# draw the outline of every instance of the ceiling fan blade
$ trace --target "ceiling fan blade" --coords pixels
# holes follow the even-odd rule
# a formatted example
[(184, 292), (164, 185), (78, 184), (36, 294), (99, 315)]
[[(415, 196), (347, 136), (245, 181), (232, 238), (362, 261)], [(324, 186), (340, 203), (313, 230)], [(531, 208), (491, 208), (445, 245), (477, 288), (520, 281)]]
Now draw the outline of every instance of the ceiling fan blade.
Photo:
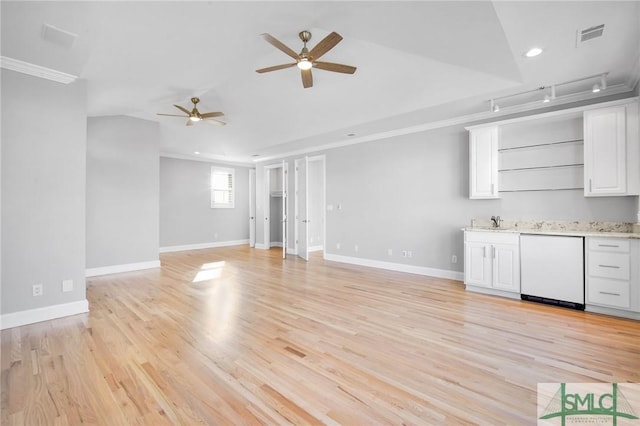
[(350, 74), (354, 74), (357, 68), (352, 66), (341, 64), (325, 62), (314, 62), (313, 65), (316, 68), (328, 71)]
[(157, 113), (157, 115), (165, 116), (180, 117), (184, 118), (186, 116), (182, 115), (168, 114), (161, 113)]
[(225, 114), (222, 112), (208, 112), (200, 115), (202, 119), (203, 118), (210, 118), (222, 116)]
[(278, 40), (274, 37), (269, 34), (265, 33), (260, 35), (269, 43), (286, 54), (294, 59), (299, 60), (299, 55), (294, 51)]
[(322, 40), (313, 48), (310, 50), (309, 54), (314, 60), (319, 58), (331, 49), (343, 39), (337, 32), (332, 32)]
[(303, 83), (304, 88), (307, 88), (312, 87), (313, 83), (311, 68), (307, 70), (301, 70), (302, 81)]
[(190, 119), (188, 119), (186, 125), (187, 126), (193, 126), (195, 122)]
[(190, 115), (191, 112), (185, 108), (181, 106), (177, 105), (175, 105), (173, 106), (184, 112), (188, 115)]
[(256, 70), (256, 72), (261, 73), (269, 72), (278, 70), (292, 67), (296, 65), (296, 63), (292, 63), (290, 64), (286, 64), (274, 66), (269, 67)]
[(220, 126), (224, 126), (228, 123), (215, 119), (211, 118), (208, 118), (201, 120), (209, 124)]

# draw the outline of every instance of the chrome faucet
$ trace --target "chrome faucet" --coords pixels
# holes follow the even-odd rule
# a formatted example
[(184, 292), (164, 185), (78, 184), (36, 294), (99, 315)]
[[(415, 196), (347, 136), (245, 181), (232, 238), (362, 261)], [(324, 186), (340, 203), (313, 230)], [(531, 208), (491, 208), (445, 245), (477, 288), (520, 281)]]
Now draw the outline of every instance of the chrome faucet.
[(500, 216), (491, 216), (491, 220), (493, 223), (493, 227), (495, 228), (499, 228), (500, 226), (501, 221)]

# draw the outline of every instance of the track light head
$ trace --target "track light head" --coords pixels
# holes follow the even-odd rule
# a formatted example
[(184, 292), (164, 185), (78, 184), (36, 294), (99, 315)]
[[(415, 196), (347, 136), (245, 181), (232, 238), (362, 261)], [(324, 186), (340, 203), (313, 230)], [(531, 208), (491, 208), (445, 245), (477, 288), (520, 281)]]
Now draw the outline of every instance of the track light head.
[(602, 74), (601, 77), (600, 86), (602, 90), (606, 90), (607, 86), (607, 82), (606, 78), (607, 74)]

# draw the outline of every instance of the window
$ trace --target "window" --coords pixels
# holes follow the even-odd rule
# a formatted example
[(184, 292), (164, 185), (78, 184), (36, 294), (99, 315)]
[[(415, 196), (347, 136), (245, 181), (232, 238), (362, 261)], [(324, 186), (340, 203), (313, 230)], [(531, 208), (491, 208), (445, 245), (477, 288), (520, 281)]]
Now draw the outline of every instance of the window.
[(229, 168), (211, 167), (211, 208), (234, 208), (234, 169)]

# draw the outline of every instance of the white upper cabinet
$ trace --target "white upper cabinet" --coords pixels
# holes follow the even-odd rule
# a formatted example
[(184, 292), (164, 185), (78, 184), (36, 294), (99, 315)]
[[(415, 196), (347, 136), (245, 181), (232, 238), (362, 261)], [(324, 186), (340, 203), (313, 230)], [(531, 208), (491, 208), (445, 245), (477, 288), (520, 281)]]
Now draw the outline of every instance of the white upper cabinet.
[(489, 126), (471, 129), (469, 133), (470, 151), (470, 199), (491, 199), (498, 198), (498, 126)]
[(640, 188), (640, 179), (639, 175), (640, 163), (640, 143), (638, 129), (638, 104), (635, 102), (630, 104), (586, 111), (584, 113), (584, 196), (613, 196), (638, 195)]

